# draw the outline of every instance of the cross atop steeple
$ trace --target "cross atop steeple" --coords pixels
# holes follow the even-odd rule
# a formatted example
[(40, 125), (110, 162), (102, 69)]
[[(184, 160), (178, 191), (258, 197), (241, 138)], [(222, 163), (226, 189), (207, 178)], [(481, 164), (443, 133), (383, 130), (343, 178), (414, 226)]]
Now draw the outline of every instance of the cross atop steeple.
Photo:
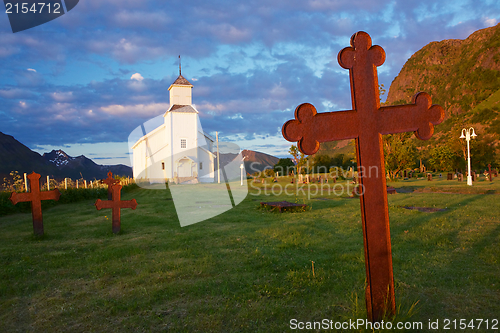
[(179, 76), (181, 76), (181, 58), (179, 54)]

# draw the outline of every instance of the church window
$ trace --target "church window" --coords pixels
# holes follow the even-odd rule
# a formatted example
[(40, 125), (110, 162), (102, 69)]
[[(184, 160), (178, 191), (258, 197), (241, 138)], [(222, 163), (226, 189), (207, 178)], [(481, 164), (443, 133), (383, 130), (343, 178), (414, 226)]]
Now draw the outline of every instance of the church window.
[(166, 163), (162, 162), (162, 170), (165, 170), (165, 164)]
[(200, 162), (199, 165), (200, 171), (203, 167), (202, 162)]
[(187, 143), (186, 141), (188, 140), (184, 139), (181, 139), (181, 148), (185, 148), (187, 147)]

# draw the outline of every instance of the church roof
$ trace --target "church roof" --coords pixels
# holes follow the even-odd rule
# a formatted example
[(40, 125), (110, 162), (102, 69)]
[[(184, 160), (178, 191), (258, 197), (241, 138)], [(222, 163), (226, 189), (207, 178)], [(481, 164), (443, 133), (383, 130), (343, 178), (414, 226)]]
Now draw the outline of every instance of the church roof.
[(179, 77), (171, 84), (174, 85), (183, 85), (192, 86), (192, 84), (186, 79), (181, 75), (179, 75)]
[(197, 111), (190, 105), (178, 105), (176, 104), (172, 106), (167, 112), (171, 112), (173, 111), (177, 112), (190, 113), (197, 113)]

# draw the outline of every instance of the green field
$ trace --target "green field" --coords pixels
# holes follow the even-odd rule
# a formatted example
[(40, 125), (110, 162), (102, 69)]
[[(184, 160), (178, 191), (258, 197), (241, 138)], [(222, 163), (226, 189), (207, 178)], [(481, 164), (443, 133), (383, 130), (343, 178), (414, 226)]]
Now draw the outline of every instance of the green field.
[[(0, 217), (0, 332), (289, 332), (292, 318), (304, 322), (321, 320), (346, 321), (366, 318), (364, 299), (365, 271), (359, 200), (327, 193), (312, 195), (313, 189), (294, 195), (269, 195), (272, 184), (256, 184), (249, 181), (250, 193), (239, 206), (208, 220), (181, 228), (169, 190), (136, 189), (123, 194), (122, 200), (135, 198), (139, 204), (136, 210), (122, 210), (122, 232), (116, 236), (111, 233), (111, 210), (95, 210), (94, 199), (59, 205), (44, 209), (45, 236), (33, 237), (31, 215), (24, 213)], [(476, 331), (484, 331), (485, 323), (477, 330), (478, 319), (500, 321), (500, 177), (486, 183), (484, 177), (470, 188), (463, 182), (440, 180), (407, 180), (389, 183), (400, 191), (388, 197), (398, 315), (393, 322), (422, 322), (426, 332), (429, 321), (439, 320), (440, 329), (432, 332), (444, 331), (444, 319), (474, 321)], [(260, 208), (260, 202), (283, 200), (308, 204), (307, 210), (279, 213)], [(281, 186), (289, 183), (289, 178), (280, 178)], [(424, 212), (403, 207), (427, 208)]]

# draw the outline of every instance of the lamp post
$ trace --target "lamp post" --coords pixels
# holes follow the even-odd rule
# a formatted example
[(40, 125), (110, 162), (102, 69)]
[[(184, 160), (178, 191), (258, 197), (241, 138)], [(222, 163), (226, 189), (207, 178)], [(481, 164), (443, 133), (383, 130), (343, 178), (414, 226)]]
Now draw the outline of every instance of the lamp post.
[(468, 159), (467, 157), (468, 163), (468, 170), (467, 181), (467, 185), (472, 186), (471, 166), (470, 159), (470, 146), (469, 144), (471, 137), (473, 138), (477, 136), (474, 131), (475, 130), (471, 127), (468, 129), (462, 129), (461, 135), (460, 137), (461, 139), (465, 138), (467, 142), (467, 147)]
[(241, 172), (241, 186), (245, 185), (243, 184), (244, 170), (244, 161), (246, 157), (247, 156), (243, 157), (242, 162), (240, 166)]
[(217, 153), (217, 175), (218, 183), (220, 183), (220, 170), (219, 147), (218, 133), (216, 130), (216, 135)]

